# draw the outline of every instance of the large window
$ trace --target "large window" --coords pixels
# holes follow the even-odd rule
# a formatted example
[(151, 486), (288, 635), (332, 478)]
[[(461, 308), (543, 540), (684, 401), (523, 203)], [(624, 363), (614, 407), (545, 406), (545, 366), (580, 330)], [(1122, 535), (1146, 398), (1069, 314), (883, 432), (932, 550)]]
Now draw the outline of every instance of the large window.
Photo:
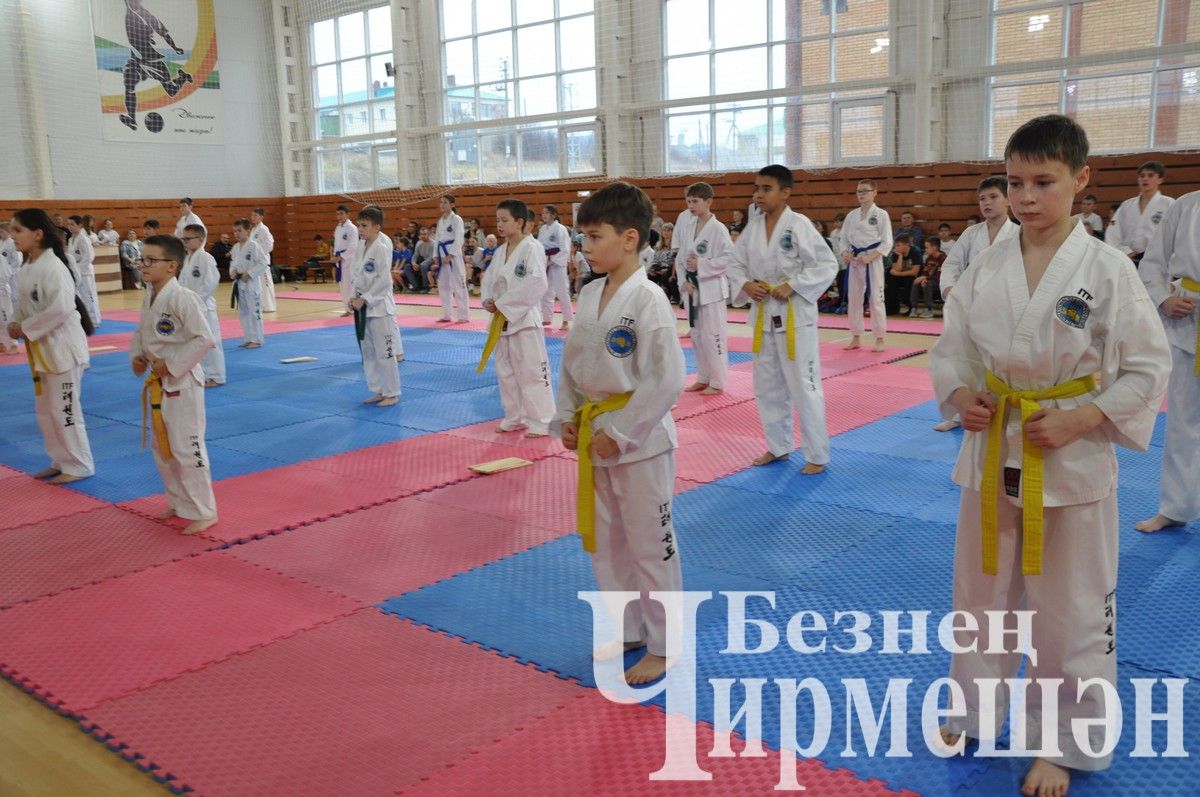
[[(889, 0), (770, 0), (764, 3), (741, 0), (666, 0), (664, 7), (664, 97), (670, 101), (699, 100), (799, 86), (833, 86), (833, 90), (781, 98), (708, 103), (670, 108), (667, 119), (667, 168), (673, 172), (750, 169), (771, 161), (806, 167), (826, 166), (834, 162), (879, 162), (888, 158), (889, 120), (883, 95), (889, 76)], [(836, 85), (853, 82), (854, 91), (838, 90)]]
[(1001, 156), (1009, 135), (1023, 122), (1042, 113), (1066, 113), (1081, 123), (1088, 133), (1093, 152), (1112, 152), (1193, 147), (1200, 143), (1200, 48), (1192, 48), (1189, 54), (1154, 59), (1122, 58), (1122, 53), (1156, 47), (1200, 42), (1200, 19), (1196, 8), (1168, 0), (1056, 0), (1033, 3), (1026, 0), (994, 0), (991, 31), (992, 64), (1002, 66), (1061, 58), (1085, 59), (1086, 66), (1002, 74), (991, 77), (990, 155)]
[[(383, 6), (316, 22), (310, 28), (310, 42), (315, 139), (329, 139), (376, 134), (394, 135), (396, 129), (394, 80), (390, 73), (392, 61), (392, 22), (390, 6)], [(369, 141), (345, 146), (331, 144), (318, 152), (318, 181), (320, 191), (363, 190), (395, 183), (395, 173), (381, 175)]]
[[(465, 128), (445, 133), (447, 173), (450, 182), (489, 182), (556, 178), (564, 175), (596, 173), (600, 168), (594, 110), (597, 105), (594, 0), (441, 0), (443, 120), (445, 125)], [(472, 122), (513, 119), (512, 126), (471, 129)], [(555, 117), (526, 124), (524, 117)]]

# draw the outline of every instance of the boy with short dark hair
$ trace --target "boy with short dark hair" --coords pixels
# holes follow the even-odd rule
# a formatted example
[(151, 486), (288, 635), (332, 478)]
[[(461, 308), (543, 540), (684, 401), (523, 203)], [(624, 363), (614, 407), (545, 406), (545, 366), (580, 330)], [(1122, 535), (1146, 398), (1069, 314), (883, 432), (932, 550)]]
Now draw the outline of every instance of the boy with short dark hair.
[(640, 188), (619, 181), (595, 192), (582, 203), (576, 218), (585, 235), (584, 251), (594, 272), (604, 276), (582, 287), (576, 317), (564, 344), (554, 428), (560, 428), (564, 447), (578, 451), (579, 473), (578, 527), (585, 549), (590, 552), (599, 590), (636, 590), (641, 594), (627, 609), (624, 638), (594, 651), (597, 658), (608, 658), (645, 645), (648, 653), (624, 674), (629, 685), (642, 684), (662, 676), (669, 665), (665, 607), (649, 597), (649, 592), (682, 590), (679, 552), (670, 516), (675, 476), (676, 429), (670, 411), (684, 384), (684, 361), (676, 330), (675, 314), (663, 292), (650, 282), (638, 259), (648, 237), (653, 212), (650, 200)]
[(848, 318), (850, 323), (851, 341), (845, 348), (851, 350), (860, 348), (864, 325), (863, 299), (869, 283), (871, 319), (872, 330), (875, 338), (874, 351), (884, 351), (886, 324), (884, 258), (890, 253), (893, 241), (891, 224), (888, 213), (874, 204), (877, 191), (875, 182), (870, 179), (859, 180), (856, 191), (859, 207), (847, 213), (843, 227), (841, 259), (848, 265)]
[(1115, 213), (1107, 242), (1129, 256), (1136, 266), (1140, 261), (1166, 211), (1174, 204), (1175, 200), (1161, 193), (1160, 188), (1166, 173), (1165, 166), (1160, 161), (1150, 160), (1141, 165), (1137, 173), (1138, 195), (1122, 202)]
[(202, 362), (206, 388), (218, 387), (226, 383), (225, 360), (215, 296), (215, 292), (220, 281), (220, 276), (214, 257), (205, 250), (206, 230), (202, 225), (190, 224), (185, 227), (182, 242), (186, 251), (183, 267), (177, 278), (180, 284), (197, 294), (204, 305), (206, 320), (215, 343)]
[(1104, 228), (1104, 222), (1100, 215), (1095, 210), (1097, 199), (1094, 194), (1088, 194), (1081, 200), (1081, 212), (1075, 217), (1080, 220), (1094, 237), (1103, 238)]
[(672, 244), (678, 251), (674, 264), (677, 283), (688, 317), (691, 338), (697, 366), (697, 379), (686, 391), (701, 391), (703, 395), (716, 395), (725, 389), (728, 377), (728, 360), (726, 334), (726, 304), (729, 297), (729, 288), (726, 274), (733, 245), (727, 229), (710, 210), (715, 194), (710, 184), (697, 181), (686, 188), (687, 209), (682, 213), (674, 229)]
[[(1040, 705), (1041, 688), (1029, 688), (1026, 698), (1028, 744), (1036, 757), (1025, 778), (1022, 794), (1049, 797), (1066, 794), (1072, 769), (1099, 770), (1111, 765), (1112, 753), (1097, 755), (1107, 734), (1103, 719), (1120, 710), (1107, 702), (1116, 689), (1115, 619), (1118, 548), (1115, 443), (1144, 451), (1149, 444), (1171, 360), (1155, 305), (1122, 254), (1091, 237), (1071, 216), (1074, 198), (1089, 182), (1087, 137), (1080, 125), (1063, 115), (1033, 118), (1011, 135), (1005, 151), (1010, 201), (1021, 226), (1019, 234), (987, 248), (950, 293), (943, 332), (931, 354), (931, 371), (944, 418), (958, 412), (966, 431), (953, 477), (962, 488), (955, 555), (953, 607), (978, 623), (979, 634), (1018, 608), (1033, 611), (1025, 678), (1048, 685), (1059, 680), (1057, 715)], [(967, 706), (951, 705), (941, 739), (959, 753), (966, 737), (997, 737), (1008, 709), (1001, 693), (995, 717), (981, 712), (991, 702), (989, 680), (1016, 677), (1023, 647), (1015, 644), (1001, 653), (970, 644), (977, 634), (956, 631), (950, 678), (960, 685)], [(1088, 678), (1108, 681), (1111, 691), (1081, 687)], [(1058, 717), (1043, 735), (1042, 716)], [(1087, 726), (1086, 739), (1075, 738), (1078, 725)]]
[[(195, 293), (179, 284), (176, 278), (187, 256), (182, 242), (173, 236), (157, 235), (145, 240), (140, 268), (147, 289), (142, 304), (140, 320), (128, 349), (134, 374), (140, 376), (149, 371), (142, 394), (144, 414), (148, 406), (153, 458), (165, 485), (168, 509), (158, 517), (163, 519), (176, 516), (190, 520), (183, 534), (196, 534), (216, 524), (218, 517), (205, 438), (204, 373), (200, 363), (216, 343), (208, 323), (203, 303)], [(202, 225), (186, 225), (194, 229)]]
[(261, 300), (262, 294), (262, 278), (269, 268), (267, 256), (255, 242), (250, 239), (251, 224), (248, 219), (239, 219), (234, 222), (233, 229), (237, 241), (230, 253), (229, 276), (233, 280), (231, 303), (237, 308), (245, 339), (239, 348), (258, 348), (264, 343), (264, 335)]
[(382, 233), (384, 212), (376, 206), (366, 206), (356, 215), (360, 241), (352, 272), (354, 276), (348, 308), (365, 316), (365, 327), (361, 332), (360, 342), (363, 366), (368, 388), (373, 393), (362, 403), (385, 407), (397, 405), (400, 394), (400, 380), (396, 357), (401, 349), (396, 321), (396, 308), (393, 295), (390, 264), (392, 247), (390, 239)]

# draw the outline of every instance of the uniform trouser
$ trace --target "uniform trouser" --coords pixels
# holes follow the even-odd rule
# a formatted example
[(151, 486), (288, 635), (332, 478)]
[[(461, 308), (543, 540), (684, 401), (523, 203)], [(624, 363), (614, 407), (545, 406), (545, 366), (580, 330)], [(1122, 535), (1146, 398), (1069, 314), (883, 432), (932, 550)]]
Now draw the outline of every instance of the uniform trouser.
[(1159, 512), (1172, 520), (1189, 522), (1200, 516), (1200, 378), (1194, 375), (1195, 355), (1171, 345), (1172, 365), (1168, 388), (1168, 409), (1162, 465)]
[(387, 398), (399, 396), (401, 391), (399, 372), (395, 357), (397, 353), (396, 346), (399, 336), (394, 316), (385, 316), (368, 317), (361, 351), (364, 370), (368, 388), (372, 392)]
[(562, 265), (550, 264), (547, 269), (547, 290), (541, 301), (541, 311), (543, 320), (552, 322), (555, 298), (559, 303), (564, 324), (570, 324), (573, 320), (574, 312), (571, 302), (570, 286), (566, 266)]
[(40, 373), (41, 395), (35, 397), (36, 417), (44, 438), (44, 445), (54, 468), (69, 476), (86, 477), (95, 474), (94, 463), (87, 434), (80, 393), (83, 366), (75, 366), (67, 371), (56, 373)]
[[(728, 359), (726, 337), (727, 310), (724, 298), (717, 301), (696, 306), (695, 326), (691, 328), (690, 334), (697, 365), (697, 382), (705, 384), (717, 389), (725, 389), (728, 379)], [(695, 296), (690, 294), (688, 301), (694, 300)]]
[(451, 317), (452, 299), (457, 307), (457, 320), (466, 322), (469, 318), (468, 292), (466, 282), (465, 264), (460, 256), (452, 256), (444, 261), (441, 269), (437, 272), (438, 288), (442, 306), (442, 317), (447, 319)]
[(546, 434), (556, 407), (550, 379), (550, 368), (544, 335), (540, 329), (526, 328), (501, 336), (495, 351), (495, 363), (504, 418), (501, 425), (507, 429), (525, 428), (531, 433)]
[(179, 517), (191, 520), (217, 518), (217, 508), (212, 486), (211, 469), (205, 442), (206, 415), (203, 388), (190, 384), (176, 392), (163, 392), (162, 413), (172, 454), (171, 459), (163, 459), (157, 436), (150, 430), (151, 446), (156, 466), (164, 483), (169, 508)]
[(206, 321), (215, 340), (215, 346), (206, 355), (202, 363), (205, 379), (210, 379), (222, 385), (226, 382), (226, 373), (225, 358), (218, 315), (215, 305), (206, 306)]
[(274, 312), (277, 310), (275, 289), (271, 270), (269, 267), (267, 271), (261, 278), (262, 284), (262, 308), (264, 312)]
[(244, 342), (262, 344), (264, 340), (264, 330), (261, 305), (261, 286), (257, 284), (253, 278), (243, 281), (239, 277), (235, 289), (239, 290), (238, 303), (238, 312), (243, 331)]
[[(977, 678), (1016, 678), (1022, 656), (1012, 634), (1005, 637), (1004, 652), (986, 653), (988, 621), (984, 611), (1033, 610), (1031, 648), (1036, 651), (1036, 663), (1028, 660), (1023, 677), (1035, 680), (1026, 690), (1027, 748), (1038, 751), (1056, 735), (1060, 755), (1037, 756), (1074, 769), (1097, 770), (1108, 767), (1113, 757), (1091, 758), (1073, 741), (1072, 720), (1104, 717), (1104, 695), (1093, 685), (1076, 701), (1079, 679), (1100, 678), (1116, 685), (1116, 588), (1118, 555), (1117, 504), (1115, 492), (1093, 503), (1045, 508), (1042, 575), (1022, 576), (1022, 510), (1002, 496), (998, 502), (999, 555), (997, 576), (982, 573), (980, 493), (963, 488), (960, 503), (954, 567), (953, 609), (973, 614), (980, 631), (955, 633), (956, 643), (961, 646), (977, 642), (975, 651), (953, 655), (950, 676), (962, 688), (966, 701), (967, 717), (947, 719), (948, 728), (975, 738), (995, 738), (1007, 714), (1007, 691), (997, 689), (995, 726), (983, 728)], [(1038, 679), (1065, 679), (1058, 691), (1057, 728), (1041, 730), (1042, 702)], [(1091, 748), (1099, 749), (1103, 728), (1089, 730)], [(1006, 614), (1006, 628), (1014, 628), (1015, 619)]]
[(101, 324), (101, 318), (98, 295), (95, 279), (94, 267), (87, 266), (82, 269), (80, 283), (77, 289), (77, 294), (83, 302), (94, 326)]
[(8, 290), (8, 285), (6, 284), (0, 288), (0, 348), (10, 348), (16, 345), (16, 341), (9, 337), (7, 333), (7, 325), (12, 320), (13, 309), (11, 295)]
[(349, 303), (352, 284), (352, 279), (350, 273), (350, 269), (348, 265), (342, 264), (341, 269), (342, 278), (338, 283), (341, 295), (343, 306)]
[(885, 286), (883, 263), (883, 258), (877, 258), (868, 265), (864, 265), (859, 259), (852, 260), (849, 266), (848, 289), (848, 318), (852, 335), (857, 337), (862, 335), (864, 330), (863, 299), (866, 287), (865, 282), (869, 269), (870, 281), (870, 301), (872, 332), (876, 338), (883, 338), (886, 333), (886, 312), (884, 296)]
[(644, 460), (609, 467), (594, 466), (596, 551), (591, 558), (599, 590), (641, 592), (640, 599), (629, 603), (624, 620), (624, 642), (644, 641), (650, 654), (666, 656), (666, 614), (663, 605), (647, 597), (650, 591), (680, 591), (682, 587), (679, 550), (670, 514), (675, 476), (674, 450)]
[(787, 455), (793, 448), (793, 409), (798, 410), (806, 460), (811, 464), (824, 465), (831, 459), (815, 323), (803, 323), (796, 328), (796, 360), (789, 360), (787, 355), (786, 332), (763, 332), (761, 352), (754, 357), (753, 381), (755, 398), (769, 451), (776, 456)]

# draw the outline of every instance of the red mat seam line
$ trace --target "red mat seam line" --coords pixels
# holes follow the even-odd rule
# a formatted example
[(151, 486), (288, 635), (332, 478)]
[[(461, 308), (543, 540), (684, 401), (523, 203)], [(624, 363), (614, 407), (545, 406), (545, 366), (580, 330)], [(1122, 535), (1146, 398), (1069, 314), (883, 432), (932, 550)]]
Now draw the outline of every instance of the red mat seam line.
[[(74, 510), (55, 515), (49, 517), (45, 517), (15, 526), (0, 529), (0, 534), (13, 530), (37, 523), (61, 520), (68, 517), (93, 511), (104, 507), (99, 505)], [(79, 493), (82, 496), (87, 494)], [(92, 495), (87, 497), (94, 498)]]

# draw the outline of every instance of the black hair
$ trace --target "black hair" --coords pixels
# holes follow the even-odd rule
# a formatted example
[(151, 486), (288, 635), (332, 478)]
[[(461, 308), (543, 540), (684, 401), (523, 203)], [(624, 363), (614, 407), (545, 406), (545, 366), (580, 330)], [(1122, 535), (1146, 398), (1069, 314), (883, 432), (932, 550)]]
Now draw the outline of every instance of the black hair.
[(940, 251), (942, 242), (939, 237), (934, 236), (929, 237), (924, 239), (925, 245), (931, 245)]
[(996, 175), (985, 178), (980, 182), (977, 190), (980, 193), (990, 188), (997, 188), (1006, 198), (1008, 194), (1008, 182), (1006, 176)]
[(193, 200), (189, 197), (184, 197), (180, 199), (180, 204), (187, 204), (189, 207), (193, 205)]
[(248, 231), (253, 227), (247, 218), (239, 218), (234, 221), (232, 225), (236, 228), (240, 228)]
[(514, 220), (520, 220), (524, 223), (523, 228), (531, 221), (531, 213), (527, 205), (521, 200), (514, 198), (509, 198), (503, 200), (497, 204), (496, 210), (505, 210), (511, 215)]
[(357, 220), (366, 220), (377, 226), (382, 226), (384, 222), (384, 214), (382, 209), (376, 206), (368, 205), (361, 209), (357, 215)]
[[(59, 261), (68, 269), (74, 283), (76, 274), (71, 268), (60, 231), (46, 211), (39, 208), (29, 208), (14, 212), (13, 219), (22, 226), (32, 231), (39, 231), (43, 233), (42, 248), (51, 250)], [(81, 299), (76, 294), (75, 299), (76, 310), (80, 317), (80, 322), (85, 335), (92, 335), (94, 328), (90, 316)]]
[(632, 228), (638, 235), (637, 251), (641, 251), (646, 246), (654, 214), (653, 206), (648, 196), (642, 189), (625, 182), (614, 182), (589, 195), (580, 206), (576, 220), (580, 227), (602, 224), (609, 224), (620, 234)]
[(264, 209), (260, 207), (256, 207), (251, 211), (255, 214), (261, 216), (265, 216)]
[(756, 175), (774, 179), (782, 190), (784, 188), (789, 189), (793, 187), (794, 179), (792, 172), (785, 166), (778, 164), (774, 164), (761, 168)]
[(342, 212), (349, 214), (350, 208), (348, 205), (343, 203), (338, 205), (337, 211)]
[(1143, 171), (1151, 171), (1157, 174), (1160, 179), (1166, 177), (1166, 167), (1159, 161), (1151, 160), (1142, 164), (1138, 169), (1139, 174)]
[(184, 227), (185, 232), (197, 235), (202, 239), (207, 239), (207, 230), (202, 224), (189, 224)]
[(1093, 194), (1088, 194), (1083, 197), (1083, 201), (1090, 201), (1094, 203), (1098, 201), (1096, 196)]
[(714, 198), (715, 193), (711, 185), (705, 182), (695, 182), (687, 187), (684, 197), (697, 197), (701, 199), (710, 200)]
[(456, 204), (456, 200), (453, 194), (444, 194), (440, 197), (448, 202), (453, 206), (457, 205)]
[(899, 234), (894, 237), (893, 242), (895, 244), (904, 243), (902, 244), (911, 245), (911, 237), (907, 234)]
[(144, 246), (154, 245), (161, 248), (166, 258), (175, 261), (180, 269), (187, 255), (183, 242), (178, 238), (172, 235), (159, 234), (148, 237), (143, 243)]
[(157, 219), (150, 218), (145, 220), (142, 226), (157, 230), (161, 226)]
[(1021, 125), (1010, 137), (1005, 148), (1004, 157), (1006, 161), (1017, 155), (1031, 161), (1059, 161), (1068, 166), (1074, 174), (1085, 166), (1089, 150), (1089, 144), (1086, 132), (1078, 123), (1066, 116), (1058, 114), (1038, 116)]
[(559, 216), (559, 212), (554, 204), (548, 204), (543, 206), (543, 211), (548, 211), (557, 219)]

